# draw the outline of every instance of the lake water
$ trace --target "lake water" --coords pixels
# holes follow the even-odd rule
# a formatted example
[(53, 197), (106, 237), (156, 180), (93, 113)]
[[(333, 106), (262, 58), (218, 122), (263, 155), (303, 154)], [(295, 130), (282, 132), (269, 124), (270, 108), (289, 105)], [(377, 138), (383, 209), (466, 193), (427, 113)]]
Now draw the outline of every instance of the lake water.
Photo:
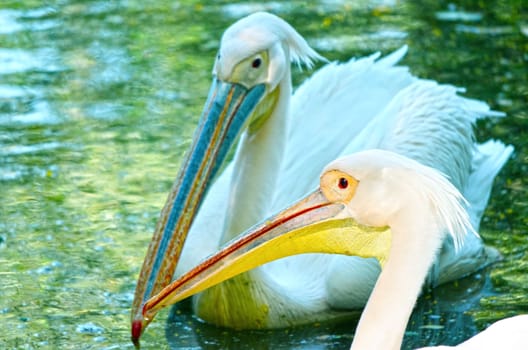
[[(190, 140), (208, 90), (212, 63), (222, 31), (238, 18), (256, 10), (269, 10), (287, 19), (321, 54), (334, 61), (379, 51), (387, 53), (406, 43), (411, 48), (403, 63), (419, 76), (466, 87), (468, 96), (485, 100), (495, 109), (507, 112), (508, 118), (480, 121), (476, 132), (478, 140), (497, 138), (515, 146), (516, 152), (498, 177), (480, 230), (486, 242), (500, 251), (504, 259), (486, 270), (425, 294), (419, 301), (407, 332), (404, 348), (434, 344), (456, 344), (496, 320), (509, 315), (528, 312), (528, 203), (527, 107), (528, 45), (528, 14), (519, 1), (330, 1), (214, 2), (154, 0), (80, 1), (2, 0), (0, 8), (0, 222), (0, 349), (130, 349), (129, 312), (136, 280), (159, 213)], [(206, 325), (193, 317), (186, 306), (159, 314), (142, 339), (144, 349), (245, 349), (348, 349), (356, 319), (273, 331), (238, 332)], [(294, 83), (299, 84), (310, 72), (295, 72)]]

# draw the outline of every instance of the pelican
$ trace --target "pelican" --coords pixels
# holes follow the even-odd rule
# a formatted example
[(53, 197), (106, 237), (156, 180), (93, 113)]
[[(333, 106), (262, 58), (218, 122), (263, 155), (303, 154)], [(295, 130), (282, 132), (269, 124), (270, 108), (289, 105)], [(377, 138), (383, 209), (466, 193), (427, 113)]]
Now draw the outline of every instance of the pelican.
[[(228, 28), (223, 35), (213, 68), (213, 82), (192, 144), (162, 211), (139, 276), (132, 311), (132, 339), (136, 342), (153, 317), (143, 318), (143, 305), (170, 283), (174, 275), (179, 276), (222, 245), (264, 218), (307, 193), (317, 185), (319, 171), (324, 165), (340, 156), (364, 149), (381, 148), (396, 152), (442, 171), (469, 200), (471, 225), (477, 228), (488, 199), (493, 179), (513, 150), (494, 140), (475, 145), (472, 126), (478, 118), (503, 115), (489, 110), (485, 103), (459, 96), (457, 88), (413, 77), (405, 67), (395, 66), (407, 51), (404, 47), (383, 58), (376, 54), (342, 64), (329, 63), (302, 84), (292, 97), (291, 62), (311, 67), (314, 60), (323, 60), (289, 24), (274, 15), (260, 12), (241, 19)], [(316, 254), (304, 257), (292, 257), (235, 277), (196, 296), (193, 301), (194, 312), (201, 318), (217, 325), (236, 328), (276, 328), (340, 317), (347, 312), (364, 306), (381, 269), (375, 259)], [(461, 248), (455, 251), (453, 240), (447, 237), (427, 279), (432, 286), (472, 273), (495, 259), (495, 253), (485, 247), (478, 236), (470, 235)], [(224, 164), (229, 148), (239, 139), (233, 161)]]
[[(218, 252), (179, 278), (146, 303), (144, 310), (144, 317), (151, 317), (160, 308), (185, 298), (263, 264), (294, 254), (321, 252), (352, 255), (378, 259), (382, 269), (359, 321), (351, 349), (400, 349), (407, 323), (422, 286), (446, 236), (450, 236), (457, 250), (470, 235), (476, 235), (466, 209), (468, 204), (458, 190), (438, 171), (406, 157), (387, 150), (371, 149), (349, 155), (332, 162), (322, 171), (319, 188), (288, 208), (257, 225), (232, 241)], [(528, 315), (522, 315), (497, 323), (481, 334), (462, 344), (461, 348), (482, 350), (504, 348), (515, 350), (528, 348)]]

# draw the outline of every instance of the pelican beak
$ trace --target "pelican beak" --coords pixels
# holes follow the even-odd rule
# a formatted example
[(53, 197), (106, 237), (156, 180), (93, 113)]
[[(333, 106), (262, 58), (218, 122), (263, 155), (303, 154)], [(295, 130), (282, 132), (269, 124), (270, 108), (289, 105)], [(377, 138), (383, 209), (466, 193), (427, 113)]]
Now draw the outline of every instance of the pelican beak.
[(239, 84), (220, 81), (215, 76), (198, 127), (195, 132), (193, 141), (162, 211), (139, 276), (132, 308), (132, 340), (137, 345), (140, 336), (147, 325), (142, 316), (142, 309), (145, 302), (171, 282), (181, 251), (191, 224), (207, 189), (224, 161), (229, 150), (243, 129), (248, 125), (250, 117), (257, 105), (263, 98), (266, 87), (262, 84), (247, 88)]
[(149, 322), (159, 310), (244, 272), (271, 261), (287, 256), (305, 253), (334, 253), (367, 257), (375, 256), (382, 261), (386, 258), (391, 242), (390, 231), (387, 227), (377, 228), (360, 225), (348, 215), (346, 205), (342, 203), (333, 203), (327, 200), (323, 193), (318, 189), (297, 203), (274, 216), (255, 226), (228, 243), (216, 253), (166, 287), (144, 305), (143, 312), (144, 322)]

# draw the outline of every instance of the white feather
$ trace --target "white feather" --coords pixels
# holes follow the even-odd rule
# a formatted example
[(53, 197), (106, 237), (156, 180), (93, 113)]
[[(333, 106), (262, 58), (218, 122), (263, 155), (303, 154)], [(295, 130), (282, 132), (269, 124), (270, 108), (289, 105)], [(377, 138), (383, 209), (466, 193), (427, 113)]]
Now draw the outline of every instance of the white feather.
[[(275, 116), (285, 120), (287, 128), (273, 135), (285, 140), (266, 139), (266, 144), (276, 144), (275, 148), (255, 147), (251, 149), (239, 146), (235, 159), (248, 159), (243, 170), (229, 165), (210, 189), (189, 233), (176, 274), (184, 272), (214, 251), (226, 229), (238, 220), (255, 223), (298, 199), (318, 184), (319, 175), (324, 165), (339, 156), (371, 148), (381, 148), (404, 155), (444, 173), (478, 210), (470, 211), (475, 231), (489, 194), (493, 177), (501, 168), (512, 150), (496, 141), (492, 146), (475, 146), (472, 126), (477, 118), (503, 115), (490, 111), (486, 103), (457, 96), (460, 89), (413, 77), (406, 67), (395, 66), (408, 49), (404, 47), (384, 58), (377, 54), (343, 63), (330, 63), (318, 71), (298, 88), (282, 115)], [(332, 308), (351, 309), (364, 305), (378, 275), (380, 267), (371, 259), (313, 254), (284, 259), (262, 267), (240, 280), (221, 286), (215, 291), (208, 291), (211, 302), (242, 306), (229, 298), (236, 298), (234, 286), (242, 289), (246, 283), (257, 302), (269, 308), (266, 327), (277, 327), (314, 321), (336, 316)], [(220, 51), (225, 76), (239, 60), (280, 41), (294, 62), (310, 65), (311, 60), (320, 58), (286, 22), (268, 14), (255, 14), (234, 24), (224, 35)], [(466, 219), (459, 216), (455, 223), (445, 222), (448, 236), (431, 275), (432, 284), (460, 277), (479, 268), (490, 261), (476, 258), (487, 252), (478, 236), (471, 234), (458, 251), (462, 235), (471, 230)], [(209, 321), (237, 327), (251, 324), (251, 315), (243, 315), (243, 310), (230, 310), (226, 307), (222, 316), (222, 321), (209, 314)], [(267, 152), (282, 155), (279, 162), (271, 164), (254, 164), (260, 159), (267, 159)], [(245, 188), (235, 193), (231, 191), (232, 179), (243, 179)], [(245, 203), (235, 212), (227, 212), (229, 203)], [(450, 214), (442, 207), (440, 217)], [(235, 320), (230, 316), (248, 318)], [(243, 171), (253, 171), (250, 176)]]

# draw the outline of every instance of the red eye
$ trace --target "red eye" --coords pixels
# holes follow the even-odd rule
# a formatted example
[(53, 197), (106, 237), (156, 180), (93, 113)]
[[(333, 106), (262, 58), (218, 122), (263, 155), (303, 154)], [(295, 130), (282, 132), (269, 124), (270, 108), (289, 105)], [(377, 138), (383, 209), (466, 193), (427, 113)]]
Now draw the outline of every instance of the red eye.
[(253, 68), (259, 68), (262, 62), (263, 61), (259, 58), (257, 58), (253, 60), (252, 65)]
[(338, 182), (338, 187), (341, 189), (346, 189), (348, 186), (348, 180), (346, 178), (342, 177), (341, 177)]

